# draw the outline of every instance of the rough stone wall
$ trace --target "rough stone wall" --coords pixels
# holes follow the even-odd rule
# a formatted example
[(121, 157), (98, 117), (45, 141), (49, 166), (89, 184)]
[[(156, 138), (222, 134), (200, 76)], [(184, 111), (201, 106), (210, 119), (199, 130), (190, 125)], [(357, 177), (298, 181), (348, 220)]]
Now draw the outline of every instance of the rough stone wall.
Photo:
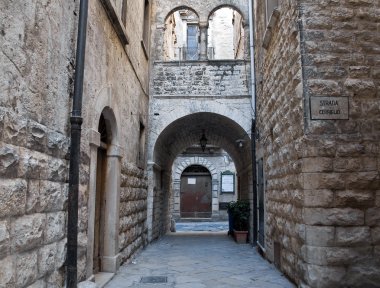
[(263, 158), (264, 165), (265, 191), (265, 241), (266, 257), (271, 261), (275, 261), (274, 243), (278, 242), (281, 246), (281, 268), (290, 278), (298, 280), (300, 278), (299, 263), (301, 259), (301, 250), (304, 240), (299, 234), (303, 223), (302, 214), (302, 184), (299, 179), (301, 171), (301, 166), (297, 151), (297, 142), (303, 138), (303, 108), (301, 73), (301, 62), (299, 46), (299, 38), (292, 28), (297, 19), (297, 11), (294, 1), (286, 1), (280, 8), (281, 14), (279, 20), (272, 29), (272, 38), (267, 51), (262, 46), (263, 40), (266, 28), (265, 21), (265, 3), (256, 7), (256, 53), (255, 57), (257, 68), (257, 122), (258, 148), (257, 159)]
[[(376, 287), (380, 281), (379, 239), (380, 219), (379, 193), (380, 183), (380, 152), (379, 148), (380, 130), (379, 122), (380, 116), (380, 80), (379, 76), (380, 62), (379, 39), (380, 5), (379, 1), (344, 1), (316, 4), (309, 1), (300, 1), (303, 41), (302, 50), (305, 54), (303, 58), (303, 68), (305, 77), (304, 88), (306, 104), (314, 96), (347, 96), (349, 103), (349, 120), (327, 120), (311, 121), (307, 113), (304, 149), (300, 153), (303, 159), (302, 168), (304, 195), (304, 219), (306, 231), (305, 247), (303, 249), (303, 256), (306, 263), (305, 280), (310, 286), (321, 287)], [(324, 281), (316, 280), (323, 275)]]
[[(71, 105), (78, 8), (77, 1), (5, 1), (0, 2), (0, 205), (0, 287), (63, 287), (66, 250), (66, 231), (68, 180), (69, 120)], [(143, 166), (135, 160), (140, 148), (140, 122), (147, 128), (148, 100), (148, 60), (142, 47), (144, 2), (128, 1), (126, 27), (134, 27), (127, 32), (130, 43), (127, 47), (123, 47), (100, 1), (89, 1), (89, 16), (83, 106), (84, 123), (82, 129), (79, 201), (79, 222), (78, 279), (83, 280), (90, 276), (86, 271), (92, 258), (86, 252), (91, 237), (88, 233), (89, 219), (92, 212), (89, 203), (89, 189), (94, 179), (91, 170), (93, 137), (98, 129), (100, 114), (106, 106), (115, 116), (115, 125), (112, 129), (113, 147), (119, 158), (116, 172), (121, 181), (121, 190), (119, 234), (120, 261), (124, 261), (146, 243), (146, 177)]]
[(145, 163), (140, 163), (137, 156), (140, 151), (140, 122), (147, 128), (148, 102), (148, 60), (142, 46), (144, 3), (140, 2), (128, 1), (126, 27), (129, 44), (123, 47), (105, 9), (100, 1), (89, 1), (89, 18), (87, 39), (83, 110), (84, 119), (81, 148), (84, 162), (81, 172), (83, 181), (81, 191), (83, 216), (81, 219), (83, 224), (80, 228), (82, 254), (80, 258), (80, 279), (84, 280), (92, 275), (85, 274), (87, 262), (92, 260), (86, 252), (88, 241), (94, 236), (88, 235), (89, 203), (89, 184), (97, 179), (91, 177), (89, 170), (92, 161), (97, 159), (91, 159), (91, 131), (98, 131), (99, 119), (105, 107), (111, 111), (115, 118), (112, 129), (113, 144), (120, 152), (120, 170), (115, 173), (120, 173), (119, 228), (116, 232), (121, 262), (125, 261), (146, 244), (146, 215), (147, 179), (145, 173)]
[(153, 211), (152, 215), (153, 217), (152, 221), (153, 225), (152, 232), (152, 240), (157, 239), (161, 236), (165, 235), (169, 231), (171, 218), (170, 217), (170, 209), (171, 205), (170, 200), (172, 191), (166, 187), (170, 187), (171, 180), (171, 176), (165, 171), (156, 171), (155, 187), (153, 193)]
[(68, 187), (68, 168), (67, 155), (69, 144), (67, 135), (73, 61), (73, 46), (76, 27), (75, 1), (5, 1), (0, 2), (0, 227), (0, 287), (25, 287), (32, 284), (36, 287), (63, 287), (66, 236), (66, 206)]
[(242, 60), (234, 61), (210, 61), (205, 65), (207, 63), (196, 61), (188, 61), (184, 63), (172, 62), (160, 62), (156, 63), (152, 76), (153, 83), (152, 92), (155, 97), (160, 96), (178, 96), (182, 95), (186, 97), (199, 96), (248, 96), (248, 83), (247, 85), (250, 70), (247, 62)]
[[(378, 41), (379, 3), (375, 1), (281, 1), (278, 20), (273, 22), (268, 35), (264, 21), (265, 10), (262, 4), (255, 7), (256, 23), (256, 50), (258, 117), (258, 157), (263, 157), (266, 199), (266, 257), (274, 262), (276, 253), (280, 254), (279, 268), (302, 287), (376, 287), (379, 282), (379, 193), (379, 131), (378, 127), (379, 111), (379, 62)], [(310, 120), (310, 97), (322, 97), (349, 96), (349, 120)], [(264, 35), (270, 36), (267, 49), (263, 49)]]
[(160, 189), (155, 189), (154, 191), (153, 200), (154, 204), (153, 209), (153, 229), (152, 233), (153, 237), (152, 239), (156, 239), (165, 234), (167, 229), (167, 228), (162, 221), (165, 212), (164, 209), (165, 192), (170, 193), (168, 191), (164, 191)]
[(147, 231), (146, 223), (147, 211), (146, 209), (147, 205), (147, 181), (143, 171), (132, 165), (125, 163), (122, 167), (122, 174), (120, 202), (120, 227), (119, 246), (122, 256), (121, 260), (123, 262), (129, 259), (135, 252), (143, 247), (146, 243)]

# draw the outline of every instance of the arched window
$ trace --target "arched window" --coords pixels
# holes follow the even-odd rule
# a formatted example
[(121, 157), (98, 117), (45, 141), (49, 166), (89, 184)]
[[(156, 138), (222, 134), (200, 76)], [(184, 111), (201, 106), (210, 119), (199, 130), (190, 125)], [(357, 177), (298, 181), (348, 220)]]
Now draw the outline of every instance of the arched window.
[(213, 12), (209, 18), (208, 39), (208, 59), (242, 59), (244, 55), (245, 44), (244, 37), (243, 17), (239, 12), (229, 7), (222, 7)]
[(167, 18), (165, 22), (164, 49), (164, 60), (199, 60), (199, 19), (197, 14), (193, 11), (186, 8), (182, 8), (171, 13)]

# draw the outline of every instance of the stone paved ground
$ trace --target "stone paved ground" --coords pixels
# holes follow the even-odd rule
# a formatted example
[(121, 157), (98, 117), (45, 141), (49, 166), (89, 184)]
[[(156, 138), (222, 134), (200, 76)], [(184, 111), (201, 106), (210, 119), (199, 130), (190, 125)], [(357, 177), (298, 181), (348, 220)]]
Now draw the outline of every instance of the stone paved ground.
[[(233, 287), (258, 288), (278, 288), (295, 287), (285, 277), (266, 261), (248, 244), (237, 244), (223, 232), (216, 233), (202, 232), (179, 232), (169, 234), (149, 246), (138, 255), (131, 263), (123, 265), (119, 270), (117, 274), (105, 287), (110, 288), (124, 288), (128, 287), (143, 288), (152, 287), (161, 288), (165, 287), (182, 288), (229, 288)], [(167, 283), (141, 283), (141, 278), (151, 276), (162, 276), (167, 277)]]
[(201, 231), (218, 232), (225, 231), (227, 234), (228, 228), (228, 223), (229, 222), (226, 221), (222, 222), (177, 222), (176, 225), (176, 232), (193, 231)]

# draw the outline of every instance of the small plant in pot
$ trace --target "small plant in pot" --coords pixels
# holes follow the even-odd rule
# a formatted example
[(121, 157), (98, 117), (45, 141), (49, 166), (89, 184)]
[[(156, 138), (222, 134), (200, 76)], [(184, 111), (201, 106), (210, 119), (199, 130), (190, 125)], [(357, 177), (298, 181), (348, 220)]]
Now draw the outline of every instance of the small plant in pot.
[(233, 232), (235, 239), (236, 243), (246, 243), (247, 241), (249, 223), (250, 209), (250, 203), (246, 200), (236, 200), (238, 201), (233, 201), (229, 203), (228, 207), (228, 211), (232, 220)]

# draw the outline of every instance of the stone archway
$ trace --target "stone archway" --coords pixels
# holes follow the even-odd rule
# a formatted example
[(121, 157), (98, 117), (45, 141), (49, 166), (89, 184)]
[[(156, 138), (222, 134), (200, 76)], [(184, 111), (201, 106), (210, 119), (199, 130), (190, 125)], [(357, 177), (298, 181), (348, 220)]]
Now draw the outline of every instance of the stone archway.
[(212, 206), (211, 217), (213, 218), (218, 216), (219, 208), (219, 202), (218, 198), (219, 184), (217, 170), (211, 162), (204, 158), (200, 157), (189, 157), (188, 161), (184, 161), (178, 165), (176, 169), (173, 174), (173, 188), (172, 186), (174, 202), (173, 208), (172, 215), (174, 219), (180, 219), (180, 205), (181, 177), (186, 168), (195, 165), (199, 165), (204, 167), (210, 172), (212, 181), (212, 189), (211, 187), (212, 195)]
[(97, 129), (90, 130), (90, 178), (88, 208), (88, 226), (87, 275), (88, 278), (100, 272), (107, 272), (112, 273), (116, 272), (119, 266), (118, 242), (119, 224), (119, 207), (120, 185), (120, 163), (121, 153), (118, 144), (118, 128), (116, 119), (112, 108), (105, 106), (97, 118), (98, 120)]
[[(239, 199), (249, 199), (252, 194), (251, 141), (248, 133), (239, 123), (230, 118), (220, 114), (204, 112), (190, 114), (175, 120), (165, 127), (161, 133), (151, 133), (150, 138), (151, 147), (148, 165), (149, 184), (148, 189), (148, 218), (147, 223), (149, 240), (155, 239), (168, 231), (170, 224), (170, 216), (177, 217), (179, 213), (173, 216), (174, 205), (177, 205), (176, 210), (179, 211), (178, 205), (174, 201), (173, 193), (180, 191), (180, 180), (181, 170), (176, 171), (173, 165), (176, 158), (184, 149), (193, 145), (197, 145), (204, 129), (209, 144), (219, 147), (225, 151), (231, 158), (236, 168), (236, 173), (239, 177)], [(217, 197), (219, 189), (217, 182), (218, 176), (213, 166), (210, 171), (215, 181), (212, 189), (213, 193), (213, 202), (212, 213), (218, 216), (219, 202)], [(195, 164), (202, 160), (202, 156), (198, 154), (194, 154), (191, 162), (186, 160), (181, 169), (185, 169), (188, 165)], [(166, 121), (156, 122), (162, 126)], [(156, 231), (158, 226), (161, 231)], [(163, 117), (162, 120), (168, 120)], [(173, 115), (169, 115), (173, 119)], [(156, 128), (154, 124), (152, 128)]]

